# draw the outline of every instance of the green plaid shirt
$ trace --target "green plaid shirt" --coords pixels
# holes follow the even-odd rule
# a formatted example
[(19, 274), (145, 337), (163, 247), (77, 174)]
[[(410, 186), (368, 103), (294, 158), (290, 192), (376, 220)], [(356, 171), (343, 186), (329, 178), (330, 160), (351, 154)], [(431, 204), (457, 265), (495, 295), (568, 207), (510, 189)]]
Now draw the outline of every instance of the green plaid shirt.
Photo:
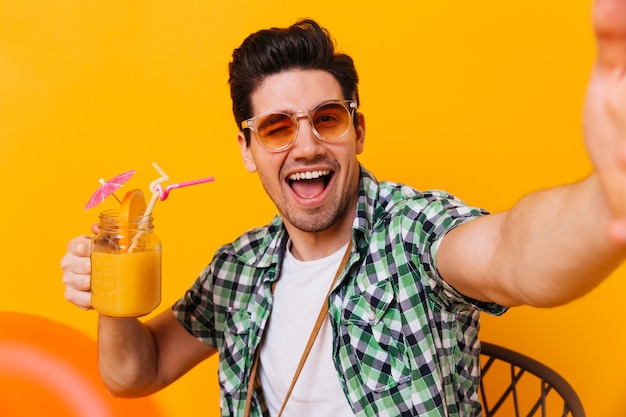
[[(498, 305), (479, 302), (460, 295), (439, 276), (435, 260), (438, 245), (443, 235), (457, 225), (485, 214), (482, 210), (470, 208), (454, 197), (442, 191), (419, 192), (404, 185), (378, 181), (362, 167), (356, 216), (353, 225), (353, 249), (347, 265), (329, 300), (329, 317), (334, 335), (333, 360), (343, 391), (355, 414), (359, 416), (449, 416), (469, 417), (481, 415), (477, 392), (479, 381), (479, 315), (481, 310), (500, 315), (506, 310)], [(218, 349), (220, 357), (218, 375), (221, 388), (221, 408), (223, 416), (243, 416), (251, 365), (272, 310), (271, 284), (278, 278), (288, 236), (280, 218), (276, 217), (269, 225), (249, 231), (234, 242), (220, 248), (213, 259), (187, 293), (173, 307), (176, 316), (187, 330), (205, 343)], [(253, 397), (251, 416), (268, 416), (261, 389), (257, 389)]]

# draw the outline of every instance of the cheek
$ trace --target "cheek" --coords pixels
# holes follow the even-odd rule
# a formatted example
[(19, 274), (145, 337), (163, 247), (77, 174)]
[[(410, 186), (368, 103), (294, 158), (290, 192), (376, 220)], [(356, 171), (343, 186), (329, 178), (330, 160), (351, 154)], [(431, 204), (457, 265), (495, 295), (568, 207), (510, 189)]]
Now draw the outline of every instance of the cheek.
[(269, 153), (263, 150), (256, 150), (259, 152), (250, 152), (251, 160), (249, 167), (254, 167), (254, 169), (264, 184), (265, 188), (270, 187), (275, 188), (280, 181), (280, 172), (284, 159), (284, 155)]
[(281, 197), (285, 192), (275, 172), (265, 169), (259, 164), (260, 169), (257, 170), (257, 175), (262, 187), (273, 202), (277, 205), (279, 201), (283, 201), (283, 197)]

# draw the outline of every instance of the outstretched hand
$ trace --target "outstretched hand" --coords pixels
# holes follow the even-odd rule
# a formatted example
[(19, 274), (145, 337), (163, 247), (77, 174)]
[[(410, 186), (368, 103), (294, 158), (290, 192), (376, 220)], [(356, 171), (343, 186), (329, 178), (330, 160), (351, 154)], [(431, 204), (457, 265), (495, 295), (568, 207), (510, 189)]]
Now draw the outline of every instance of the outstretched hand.
[(626, 0), (596, 0), (594, 4), (593, 18), (598, 51), (597, 60), (592, 73), (586, 96), (584, 119), (584, 132), (589, 153), (601, 183), (614, 217), (609, 230), (610, 236), (617, 244), (626, 245)]

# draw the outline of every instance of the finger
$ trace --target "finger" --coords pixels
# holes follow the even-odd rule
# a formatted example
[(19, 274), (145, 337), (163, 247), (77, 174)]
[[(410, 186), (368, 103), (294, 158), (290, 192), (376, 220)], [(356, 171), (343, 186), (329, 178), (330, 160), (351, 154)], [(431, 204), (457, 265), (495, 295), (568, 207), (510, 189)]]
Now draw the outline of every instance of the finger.
[(76, 256), (86, 257), (90, 256), (91, 250), (91, 237), (86, 235), (82, 235), (71, 240), (68, 245), (68, 252), (73, 254)]
[(612, 69), (626, 66), (626, 0), (598, 0), (594, 3), (593, 18), (598, 48), (598, 61), (601, 67), (607, 69)]
[(65, 296), (66, 300), (82, 309), (87, 310), (92, 308), (91, 304), (90, 281), (90, 275), (86, 274), (79, 274), (69, 271), (65, 271), (63, 275), (63, 283), (65, 286)]
[(91, 228), (92, 233), (95, 235), (99, 234), (100, 228), (99, 230), (99, 225), (100, 224), (96, 223), (92, 225)]
[(89, 310), (93, 308), (91, 302), (91, 293), (87, 291), (78, 291), (70, 287), (66, 287), (65, 296), (66, 300), (80, 308), (84, 310)]
[(68, 271), (63, 274), (63, 284), (67, 287), (80, 291), (90, 291), (90, 286), (91, 276), (88, 274), (73, 273), (73, 272)]
[(65, 273), (84, 274), (89, 275), (91, 272), (91, 261), (90, 257), (86, 256), (77, 256), (69, 250), (64, 256), (61, 261), (61, 268)]

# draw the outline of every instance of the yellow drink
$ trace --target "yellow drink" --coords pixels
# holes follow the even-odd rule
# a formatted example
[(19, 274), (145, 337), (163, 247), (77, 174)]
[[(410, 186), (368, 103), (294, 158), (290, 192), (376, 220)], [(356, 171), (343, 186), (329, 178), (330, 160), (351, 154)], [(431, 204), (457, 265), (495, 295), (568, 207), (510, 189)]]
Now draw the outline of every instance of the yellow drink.
[(155, 309), (161, 301), (161, 253), (160, 249), (142, 252), (122, 253), (93, 252), (91, 256), (92, 262), (91, 284), (92, 306), (101, 314), (116, 317), (134, 317), (146, 315)]

